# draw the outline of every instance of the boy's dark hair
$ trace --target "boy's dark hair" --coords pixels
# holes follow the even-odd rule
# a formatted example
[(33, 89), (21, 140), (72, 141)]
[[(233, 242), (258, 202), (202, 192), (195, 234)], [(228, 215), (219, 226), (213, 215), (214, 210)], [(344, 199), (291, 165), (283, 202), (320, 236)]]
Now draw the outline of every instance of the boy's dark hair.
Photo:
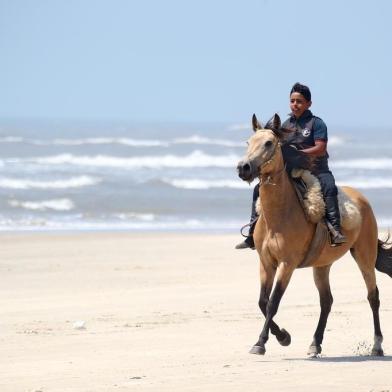
[(300, 93), (307, 101), (311, 101), (311, 93), (309, 87), (306, 86), (299, 83), (295, 83), (292, 88), (290, 94), (290, 95), (295, 92), (298, 93)]

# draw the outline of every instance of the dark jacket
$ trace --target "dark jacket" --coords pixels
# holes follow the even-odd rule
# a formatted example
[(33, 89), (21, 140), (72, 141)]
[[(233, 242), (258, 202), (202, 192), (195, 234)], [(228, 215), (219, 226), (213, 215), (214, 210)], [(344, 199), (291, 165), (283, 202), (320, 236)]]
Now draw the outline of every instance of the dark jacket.
[[(288, 138), (288, 143), (294, 145), (299, 149), (304, 149), (315, 146), (315, 140), (321, 140), (327, 142), (328, 140), (327, 126), (321, 118), (314, 116), (310, 110), (306, 110), (301, 117), (297, 119), (293, 114), (282, 124), (282, 127), (292, 130), (293, 132)], [(314, 172), (319, 173), (329, 171), (328, 164), (328, 153), (326, 152), (324, 156), (317, 157), (314, 163)]]

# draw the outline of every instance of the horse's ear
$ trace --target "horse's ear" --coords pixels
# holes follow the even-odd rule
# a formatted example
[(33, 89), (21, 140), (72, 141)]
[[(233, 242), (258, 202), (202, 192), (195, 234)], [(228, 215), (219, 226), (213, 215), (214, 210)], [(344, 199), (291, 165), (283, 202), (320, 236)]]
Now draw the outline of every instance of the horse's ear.
[(255, 114), (253, 114), (252, 119), (252, 125), (254, 132), (263, 128), (262, 124), (259, 123)]
[(281, 126), (281, 120), (278, 114), (276, 112), (273, 117), (268, 121), (265, 127), (266, 128), (271, 130), (274, 131), (274, 132), (279, 130)]

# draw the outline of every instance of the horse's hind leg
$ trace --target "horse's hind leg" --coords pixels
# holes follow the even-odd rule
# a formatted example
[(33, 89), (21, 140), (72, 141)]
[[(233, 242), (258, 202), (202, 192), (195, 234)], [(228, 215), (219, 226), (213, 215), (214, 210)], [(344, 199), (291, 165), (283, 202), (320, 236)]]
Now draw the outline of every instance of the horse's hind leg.
[(321, 353), (322, 349), (321, 347), (328, 318), (331, 308), (333, 301), (332, 293), (330, 289), (329, 278), (330, 264), (329, 266), (319, 267), (313, 267), (313, 273), (315, 284), (319, 292), (320, 302), (321, 311), (319, 321), (316, 330), (314, 334), (313, 339), (308, 351), (308, 355), (312, 356), (316, 356)]
[(383, 356), (382, 342), (383, 338), (380, 326), (379, 309), (380, 305), (378, 288), (376, 283), (375, 268), (376, 251), (373, 250), (360, 245), (356, 245), (350, 250), (360, 269), (366, 284), (368, 293), (367, 297), (373, 314), (374, 330), (374, 343), (371, 354), (375, 356)]

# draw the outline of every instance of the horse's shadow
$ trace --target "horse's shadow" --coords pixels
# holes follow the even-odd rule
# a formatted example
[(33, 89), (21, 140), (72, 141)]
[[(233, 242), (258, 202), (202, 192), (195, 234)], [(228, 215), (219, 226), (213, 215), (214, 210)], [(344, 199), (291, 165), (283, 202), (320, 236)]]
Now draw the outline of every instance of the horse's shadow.
[(390, 355), (380, 357), (370, 356), (350, 356), (330, 357), (324, 356), (312, 358), (286, 358), (283, 360), (290, 361), (313, 361), (323, 363), (333, 363), (356, 362), (368, 362), (372, 361), (387, 362), (392, 361), (392, 356)]

